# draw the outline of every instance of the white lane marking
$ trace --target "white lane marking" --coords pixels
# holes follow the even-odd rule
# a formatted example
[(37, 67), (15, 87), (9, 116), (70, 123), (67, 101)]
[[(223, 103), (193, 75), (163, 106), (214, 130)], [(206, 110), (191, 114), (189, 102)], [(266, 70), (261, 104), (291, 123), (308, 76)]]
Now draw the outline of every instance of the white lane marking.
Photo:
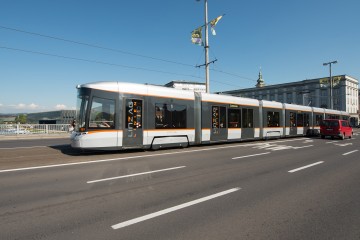
[(114, 177), (102, 179), (89, 181), (86, 183), (94, 183), (99, 182), (112, 180), (124, 178), (136, 176), (148, 174), (160, 172), (173, 170), (187, 167), (185, 166), (178, 166), (180, 167), (176, 167), (170, 168), (157, 170), (145, 172), (132, 174), (128, 175), (126, 175)]
[(346, 143), (344, 144), (333, 144), (339, 146), (343, 146), (354, 145), (351, 143)]
[(352, 151), (342, 154), (343, 156), (344, 154), (344, 156), (358, 151), (359, 150), (356, 150)]
[(255, 154), (242, 156), (231, 158), (234, 159), (238, 159), (251, 157), (256, 156), (268, 154), (272, 153), (270, 152), (267, 152), (263, 153)]
[(321, 161), (308, 165), (298, 168), (288, 171), (289, 173), (293, 173), (307, 168), (320, 164), (321, 164), (325, 161)]
[(310, 147), (312, 147), (315, 145), (308, 145), (299, 147), (295, 147), (286, 145), (279, 145), (275, 143), (273, 144), (269, 144), (267, 143), (259, 146), (255, 146), (252, 148), (259, 149), (265, 149), (273, 151), (284, 150), (294, 149), (298, 149)]
[(293, 149), (300, 149), (309, 147), (313, 147), (315, 145), (305, 145), (307, 146), (297, 147), (293, 147)]
[[(189, 153), (206, 151), (222, 149), (240, 147), (244, 147), (260, 145), (263, 143), (253, 143), (255, 144), (234, 145), (214, 148), (210, 148), (194, 150), (182, 151), (166, 153), (162, 153), (149, 155), (142, 155), (127, 157), (110, 159), (106, 159), (89, 161), (76, 162), (72, 163), (59, 164), (49, 165), (45, 165), (33, 167), (10, 169), (0, 170), (0, 173), (9, 172), (23, 171), (30, 170), (41, 169), (58, 167), (62, 167), (76, 165), (91, 164), (104, 162), (117, 161), (132, 159), (139, 158), (144, 158), (161, 156), (178, 154), (185, 153)], [(291, 140), (277, 141), (280, 142), (295, 141), (304, 140), (302, 139), (294, 139), (296, 140)]]
[(111, 226), (114, 230), (118, 229), (144, 221), (163, 215), (171, 212), (175, 211), (203, 202), (228, 194), (235, 192), (241, 189), (242, 188), (234, 188), (221, 192), (205, 197), (192, 201), (179, 205), (169, 208), (153, 213), (136, 218)]

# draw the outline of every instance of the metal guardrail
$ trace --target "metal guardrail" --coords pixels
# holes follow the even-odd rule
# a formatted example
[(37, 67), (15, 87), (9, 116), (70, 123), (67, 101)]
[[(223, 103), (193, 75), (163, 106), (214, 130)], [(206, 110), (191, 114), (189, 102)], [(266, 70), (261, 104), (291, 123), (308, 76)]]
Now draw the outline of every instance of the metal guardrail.
[(69, 133), (70, 124), (0, 124), (0, 135), (12, 135), (37, 134), (54, 134)]

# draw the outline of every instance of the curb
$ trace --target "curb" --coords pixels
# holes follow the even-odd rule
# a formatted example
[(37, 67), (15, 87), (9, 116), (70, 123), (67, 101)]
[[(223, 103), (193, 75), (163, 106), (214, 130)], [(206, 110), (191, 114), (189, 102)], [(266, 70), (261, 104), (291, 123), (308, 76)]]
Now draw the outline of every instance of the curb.
[(0, 141), (15, 140), (40, 139), (51, 139), (62, 138), (66, 138), (70, 139), (71, 134), (65, 133), (67, 134), (39, 134), (35, 135), (31, 134), (27, 135), (26, 134), (14, 135), (0, 135)]

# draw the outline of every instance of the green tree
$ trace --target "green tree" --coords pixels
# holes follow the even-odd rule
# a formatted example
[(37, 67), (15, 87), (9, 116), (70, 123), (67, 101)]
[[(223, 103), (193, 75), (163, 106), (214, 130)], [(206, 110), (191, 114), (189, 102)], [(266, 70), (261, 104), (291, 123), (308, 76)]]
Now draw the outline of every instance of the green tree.
[(25, 124), (27, 121), (27, 115), (25, 114), (20, 114), (15, 118), (15, 122), (18, 123), (18, 122), (22, 124)]

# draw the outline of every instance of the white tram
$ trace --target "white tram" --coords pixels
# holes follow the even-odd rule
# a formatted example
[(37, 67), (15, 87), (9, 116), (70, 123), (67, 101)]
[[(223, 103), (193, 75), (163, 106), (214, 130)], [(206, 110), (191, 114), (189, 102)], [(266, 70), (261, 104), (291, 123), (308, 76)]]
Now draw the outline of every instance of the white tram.
[(71, 137), (71, 144), (72, 148), (89, 149), (124, 149), (135, 148), (156, 149), (168, 147), (196, 145), (223, 142), (277, 138), (282, 138), (292, 136), (303, 136), (319, 129), (320, 121), (325, 118), (348, 119), (350, 115), (345, 112), (283, 103), (222, 95), (192, 92), (151, 85), (119, 82), (97, 82), (77, 86), (78, 90), (76, 127)]

